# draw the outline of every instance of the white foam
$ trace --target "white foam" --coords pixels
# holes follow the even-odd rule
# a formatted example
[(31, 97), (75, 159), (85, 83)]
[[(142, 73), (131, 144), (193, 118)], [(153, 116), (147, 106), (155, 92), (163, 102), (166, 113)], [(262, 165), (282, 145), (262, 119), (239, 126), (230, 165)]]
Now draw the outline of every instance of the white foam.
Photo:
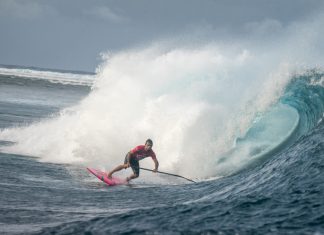
[[(123, 161), (123, 157), (130, 148), (143, 143), (148, 136), (155, 141), (154, 148), (157, 154), (162, 168), (191, 177), (204, 177), (217, 176), (215, 169), (210, 167), (217, 158), (230, 149), (237, 136), (244, 134), (257, 112), (262, 112), (278, 98), (289, 78), (286, 73), (287, 68), (280, 65), (270, 71), (256, 67), (259, 57), (248, 50), (236, 51), (221, 51), (215, 44), (199, 48), (166, 50), (162, 47), (153, 46), (144, 50), (121, 52), (111, 57), (101, 68), (92, 91), (79, 105), (63, 111), (59, 117), (37, 123), (25, 128), (3, 130), (0, 135), (1, 139), (16, 141), (16, 145), (6, 148), (6, 150), (40, 157), (45, 161), (70, 163), (82, 161), (93, 166), (105, 166), (109, 168)], [(153, 164), (149, 159), (142, 162), (150, 168)]]

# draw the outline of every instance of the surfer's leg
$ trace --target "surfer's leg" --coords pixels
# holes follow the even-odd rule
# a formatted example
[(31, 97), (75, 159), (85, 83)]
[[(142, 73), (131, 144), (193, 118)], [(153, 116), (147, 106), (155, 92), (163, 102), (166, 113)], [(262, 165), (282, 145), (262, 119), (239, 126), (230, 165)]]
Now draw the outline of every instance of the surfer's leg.
[(129, 181), (138, 177), (138, 175), (134, 174), (130, 175), (130, 176), (126, 178), (127, 182), (129, 182)]
[(112, 178), (112, 176), (114, 173), (123, 169), (126, 169), (128, 167), (127, 162), (127, 154), (124, 161), (124, 164), (118, 166), (108, 173), (108, 178)]
[(111, 178), (114, 173), (121, 170), (126, 168), (126, 165), (124, 164), (122, 165), (120, 165), (118, 166), (108, 173), (108, 178)]
[(130, 161), (130, 165), (133, 171), (133, 174), (125, 179), (129, 182), (132, 179), (134, 179), (138, 177), (139, 177), (139, 170), (140, 170), (139, 166), (139, 162), (137, 160), (131, 159)]

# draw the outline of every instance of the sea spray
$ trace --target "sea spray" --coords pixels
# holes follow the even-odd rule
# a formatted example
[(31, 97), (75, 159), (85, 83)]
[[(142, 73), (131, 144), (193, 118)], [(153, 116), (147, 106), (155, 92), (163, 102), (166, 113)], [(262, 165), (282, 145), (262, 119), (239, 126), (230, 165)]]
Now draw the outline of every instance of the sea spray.
[[(6, 151), (41, 157), (43, 161), (66, 163), (74, 162), (97, 166), (108, 169), (122, 162), (125, 154), (133, 147), (144, 142), (146, 138), (152, 138), (161, 168), (191, 177), (202, 178), (222, 175), (225, 171), (217, 172), (217, 162), (232, 148), (236, 138), (243, 136), (249, 128), (256, 114), (264, 112), (279, 98), (289, 78), (289, 65), (280, 62), (267, 68), (266, 64), (260, 63), (258, 55), (246, 49), (242, 50), (221, 49), (214, 44), (194, 49), (184, 48), (168, 49), (156, 45), (149, 48), (120, 52), (111, 56), (100, 68), (91, 93), (77, 105), (64, 110), (57, 117), (39, 122), (23, 128), (9, 129), (1, 131), (1, 138), (16, 142), (15, 146), (7, 147)], [(238, 169), (247, 159), (235, 161)], [(145, 159), (143, 164), (150, 167), (152, 163)]]

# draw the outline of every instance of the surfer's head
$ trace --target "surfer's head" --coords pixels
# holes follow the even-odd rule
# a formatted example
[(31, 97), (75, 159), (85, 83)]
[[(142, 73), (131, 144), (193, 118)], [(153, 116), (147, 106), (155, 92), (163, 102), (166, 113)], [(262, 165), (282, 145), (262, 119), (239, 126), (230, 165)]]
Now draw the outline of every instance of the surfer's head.
[(151, 139), (147, 139), (145, 143), (145, 149), (146, 151), (151, 149), (153, 145), (153, 141)]

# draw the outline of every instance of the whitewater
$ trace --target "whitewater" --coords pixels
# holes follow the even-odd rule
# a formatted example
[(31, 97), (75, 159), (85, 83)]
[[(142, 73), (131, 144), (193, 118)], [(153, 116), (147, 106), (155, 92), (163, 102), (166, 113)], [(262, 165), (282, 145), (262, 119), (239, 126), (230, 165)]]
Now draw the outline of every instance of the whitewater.
[[(290, 26), (276, 39), (258, 43), (258, 35), (253, 39), (227, 43), (214, 41), (197, 45), (179, 45), (173, 41), (155, 42), (148, 46), (105, 54), (95, 74), (8, 66), (0, 66), (0, 133), (1, 201), (0, 232), (6, 234), (231, 234), (323, 234), (324, 156), (324, 73), (321, 65), (322, 20), (311, 20), (310, 22)], [(123, 162), (124, 155), (133, 147), (143, 143), (148, 138), (153, 139), (155, 152), (160, 163), (160, 170), (194, 179), (197, 183), (193, 184), (173, 177), (144, 172), (128, 186), (109, 187), (98, 181), (85, 170), (88, 165), (106, 171)], [(140, 162), (142, 167), (153, 168), (153, 164), (148, 158)], [(130, 170), (117, 173), (121, 177), (126, 177)]]
[[(120, 162), (120, 155), (139, 141), (149, 137), (155, 140), (155, 150), (161, 155), (160, 162), (166, 169), (197, 178), (205, 178), (223, 175), (233, 167), (248, 162), (249, 155), (240, 151), (239, 156), (226, 156), (229, 151), (233, 152), (235, 140), (245, 136), (257, 114), (266, 112), (268, 108), (276, 102), (290, 78), (287, 66), (280, 64), (278, 70), (269, 75), (260, 71), (254, 71), (253, 67), (258, 59), (245, 50), (236, 55), (223, 55), (217, 48), (207, 47), (197, 51), (182, 50), (166, 51), (155, 48), (116, 55), (99, 68), (100, 72), (94, 77), (91, 93), (78, 104), (61, 110), (58, 116), (23, 128), (9, 129), (2, 132), (2, 138), (18, 143), (6, 149), (11, 152), (39, 157), (45, 161), (65, 163), (82, 162), (89, 164), (113, 165)], [(219, 167), (216, 162), (224, 157), (239, 162)], [(285, 107), (277, 107), (297, 119), (297, 114)], [(280, 120), (284, 123), (277, 123), (277, 130), (287, 125), (291, 120)], [(243, 67), (250, 72), (242, 77), (238, 75)], [(297, 125), (293, 122), (293, 126), (288, 126), (283, 135), (288, 132)], [(276, 143), (269, 142), (268, 148), (275, 147)], [(267, 141), (265, 136), (259, 141)]]

